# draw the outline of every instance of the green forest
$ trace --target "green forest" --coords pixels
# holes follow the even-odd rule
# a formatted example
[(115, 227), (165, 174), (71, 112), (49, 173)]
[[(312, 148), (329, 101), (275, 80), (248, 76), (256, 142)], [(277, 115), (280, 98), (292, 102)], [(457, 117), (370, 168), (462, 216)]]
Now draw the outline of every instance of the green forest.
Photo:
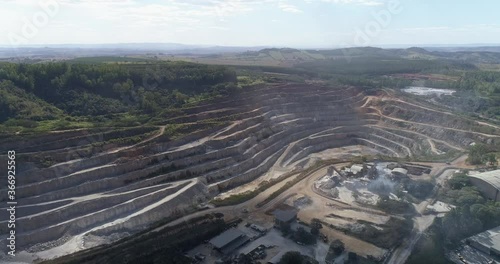
[(166, 109), (178, 108), (204, 100), (233, 93), (238, 89), (236, 72), (224, 66), (213, 66), (181, 62), (163, 62), (147, 64), (79, 64), (63, 62), (55, 63), (29, 64), (1, 64), (0, 69), (0, 122), (7, 126), (35, 127), (39, 125), (37, 121), (56, 120), (70, 122), (90, 123), (101, 122), (125, 116), (141, 121), (140, 116), (145, 115), (152, 116)]
[(500, 116), (500, 72), (486, 71), (472, 71), (470, 72), (466, 72), (462, 78), (456, 83), (454, 87), (461, 91), (462, 94), (467, 94), (480, 99), (479, 104), (477, 104), (477, 109), (471, 109), (482, 113), (488, 117), (498, 119)]

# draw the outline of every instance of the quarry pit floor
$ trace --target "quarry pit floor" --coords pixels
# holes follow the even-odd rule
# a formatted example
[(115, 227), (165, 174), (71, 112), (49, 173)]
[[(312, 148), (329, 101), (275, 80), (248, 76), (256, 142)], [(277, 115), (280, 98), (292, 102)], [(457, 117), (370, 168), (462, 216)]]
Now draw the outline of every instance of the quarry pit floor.
[[(298, 215), (299, 221), (310, 222), (314, 217), (325, 221), (325, 216), (331, 213), (341, 214), (344, 218), (360, 219), (380, 224), (384, 223), (390, 216), (384, 212), (353, 203), (349, 204), (333, 199), (321, 194), (314, 189), (314, 183), (328, 172), (326, 166), (312, 172), (306, 177), (261, 207), (256, 207), (270, 195), (286, 184), (287, 180), (277, 183), (252, 199), (237, 205), (213, 208), (195, 213), (167, 224), (166, 226), (174, 226), (193, 217), (199, 216), (209, 213), (219, 212), (224, 214), (226, 220), (240, 218), (246, 222), (258, 224), (267, 228), (273, 228), (273, 218), (271, 212), (283, 203), (292, 204), (295, 199), (302, 197), (308, 197), (312, 203), (300, 209)], [(414, 234), (399, 248), (394, 249), (390, 257), (389, 263), (398, 263), (409, 256), (416, 241), (420, 236), (432, 223), (436, 215), (422, 215), (426, 207), (432, 203), (434, 196), (418, 204), (414, 204), (420, 215), (414, 216)], [(383, 257), (389, 251), (335, 229), (325, 227), (320, 231), (327, 236), (329, 240), (340, 239), (345, 245), (347, 250), (351, 251), (363, 256)], [(458, 168), (472, 168), (464, 163), (468, 156), (464, 155), (449, 163), (436, 163), (420, 162), (414, 163), (432, 167), (430, 174), (421, 176), (413, 176), (419, 179), (426, 179), (435, 178), (437, 183), (443, 184)], [(252, 190), (247, 186), (257, 186), (261, 180), (246, 185), (244, 190)], [(350, 163), (342, 163), (334, 165), (339, 168), (347, 165)], [(161, 230), (162, 226), (155, 230)]]
[[(233, 220), (239, 218), (246, 222), (258, 224), (267, 228), (273, 228), (273, 217), (271, 213), (277, 207), (285, 203), (292, 204), (295, 199), (302, 197), (308, 197), (312, 202), (299, 210), (298, 217), (301, 221), (309, 223), (314, 217), (326, 222), (335, 221), (325, 216), (332, 214), (340, 215), (346, 219), (363, 220), (382, 225), (390, 216), (384, 212), (353, 203), (346, 203), (323, 195), (314, 189), (314, 182), (326, 175), (328, 166), (324, 166), (311, 172), (304, 178), (259, 208), (259, 204), (294, 178), (298, 173), (270, 187), (253, 198), (240, 204), (229, 206), (217, 207), (195, 212), (156, 228), (150, 232), (159, 231), (165, 227), (178, 225), (190, 219), (210, 213), (223, 213), (225, 220)], [(361, 239), (349, 235), (341, 231), (327, 227), (320, 230), (330, 240), (339, 239), (345, 244), (346, 250), (351, 251), (363, 256), (373, 256), (381, 259), (389, 254), (388, 249), (381, 248)], [(400, 263), (409, 256), (414, 245), (420, 236), (432, 223), (436, 216), (421, 215), (414, 217), (414, 230), (412, 236), (398, 248), (394, 249), (390, 255), (389, 263)], [(464, 155), (449, 163), (438, 163), (416, 162), (414, 163), (432, 167), (430, 174), (415, 177), (421, 179), (436, 178), (436, 183), (443, 184), (446, 179), (450, 177), (457, 168), (471, 168), (464, 163), (468, 156)], [(35, 253), (38, 258), (48, 259), (67, 254), (86, 248), (83, 244), (96, 240), (98, 244), (107, 243), (106, 239), (91, 237), (78, 236), (57, 247)], [(347, 148), (327, 150), (313, 155), (315, 159), (326, 158), (338, 158), (358, 155), (370, 150), (363, 146), (353, 146)], [(272, 173), (277, 173), (274, 166), (266, 175), (241, 187), (231, 190), (230, 195), (255, 189), (267, 177), (273, 177)], [(415, 206), (420, 214), (432, 201), (432, 197)], [(286, 168), (279, 168), (278, 173), (282, 174), (290, 171), (294, 167), (290, 166)], [(351, 163), (339, 163), (334, 166), (338, 168), (349, 165)], [(141, 239), (140, 235), (134, 239)]]

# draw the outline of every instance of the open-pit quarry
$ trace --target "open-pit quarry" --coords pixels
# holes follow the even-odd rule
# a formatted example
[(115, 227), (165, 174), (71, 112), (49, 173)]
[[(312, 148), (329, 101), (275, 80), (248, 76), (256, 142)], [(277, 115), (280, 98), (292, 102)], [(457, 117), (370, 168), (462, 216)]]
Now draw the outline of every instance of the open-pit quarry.
[[(326, 225), (322, 231), (330, 238), (340, 238), (349, 250), (379, 258), (389, 255), (397, 245), (377, 245), (356, 235), (369, 225), (374, 229), (383, 229), (403, 218), (374, 208), (378, 195), (360, 179), (349, 180), (345, 168), (352, 170), (351, 158), (365, 155), (382, 159), (410, 160), (428, 167), (429, 171), (419, 176), (428, 179), (448, 174), (447, 168), (458, 168), (464, 165), (462, 155), (467, 147), (473, 143), (500, 144), (500, 127), (453, 114), (437, 106), (407, 97), (404, 93), (388, 90), (368, 94), (361, 88), (298, 84), (281, 84), (249, 88), (235, 96), (180, 110), (167, 119), (162, 127), (121, 129), (107, 128), (53, 132), (49, 134), (1, 139), (0, 149), (3, 153), (15, 147), (17, 154), (26, 157), (52, 156), (54, 164), (47, 167), (26, 163), (17, 174), (17, 250), (34, 258), (50, 259), (129, 236), (151, 227), (178, 223), (207, 211), (224, 213), (226, 218), (240, 217), (271, 226), (267, 212), (275, 206), (283, 202), (300, 207), (299, 218), (306, 223), (316, 217)], [(216, 207), (210, 203), (253, 191), (266, 184), (261, 192), (235, 205)], [(141, 136), (141, 142), (122, 146), (108, 142), (124, 133), (128, 136)], [(333, 163), (342, 180), (335, 191), (329, 190), (336, 184), (330, 179), (321, 181)], [(181, 125), (189, 128), (182, 136), (168, 137), (164, 135), (166, 128)], [(7, 216), (2, 214), (0, 229), (2, 244), (6, 241)], [(5, 200), (7, 189), (0, 189), (0, 197)], [(212, 122), (217, 121), (215, 126), (198, 125)], [(278, 193), (285, 185), (289, 188)], [(357, 189), (353, 199), (352, 189)]]

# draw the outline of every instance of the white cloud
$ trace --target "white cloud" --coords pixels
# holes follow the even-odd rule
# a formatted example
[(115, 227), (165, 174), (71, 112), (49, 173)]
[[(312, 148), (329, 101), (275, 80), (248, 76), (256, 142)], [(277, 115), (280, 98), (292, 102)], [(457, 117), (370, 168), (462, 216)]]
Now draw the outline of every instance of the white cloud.
[(297, 7), (296, 6), (283, 1), (280, 1), (278, 4), (278, 6), (281, 10), (285, 12), (296, 13), (302, 13), (302, 10), (301, 10)]
[[(385, 1), (381, 0), (318, 0), (320, 1), (329, 3), (342, 4), (354, 4), (358, 5), (375, 6), (383, 5)], [(311, 2), (314, 0), (305, 0), (307, 3), (307, 1)]]

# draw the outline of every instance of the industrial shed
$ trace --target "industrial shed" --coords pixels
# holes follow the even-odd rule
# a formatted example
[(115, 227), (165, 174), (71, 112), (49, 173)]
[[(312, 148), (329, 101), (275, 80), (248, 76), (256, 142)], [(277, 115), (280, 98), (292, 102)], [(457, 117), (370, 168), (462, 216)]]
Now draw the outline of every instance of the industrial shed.
[(495, 201), (500, 201), (500, 170), (496, 170), (492, 171), (471, 175), (470, 178), (472, 184), (476, 186), (485, 196)]
[(229, 254), (233, 252), (233, 251), (249, 241), (249, 237), (245, 233), (238, 229), (232, 228), (211, 239), (210, 243), (213, 247), (215, 249), (219, 251), (224, 254)]
[(494, 228), (466, 239), (466, 242), (473, 247), (489, 255), (498, 259), (500, 256), (500, 226), (495, 228)]

